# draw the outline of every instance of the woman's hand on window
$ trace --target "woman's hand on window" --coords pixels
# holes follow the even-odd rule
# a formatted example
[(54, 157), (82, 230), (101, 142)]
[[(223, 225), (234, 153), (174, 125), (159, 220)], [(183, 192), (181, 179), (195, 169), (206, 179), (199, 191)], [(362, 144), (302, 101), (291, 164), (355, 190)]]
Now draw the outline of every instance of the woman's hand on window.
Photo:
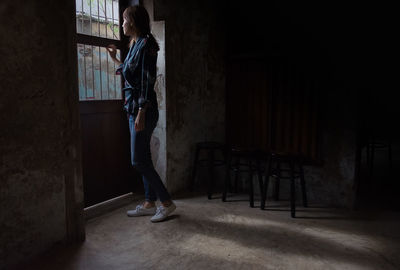
[(123, 63), (121, 61), (116, 58), (117, 48), (114, 44), (111, 44), (106, 47), (106, 48), (110, 56), (115, 63), (119, 64)]
[(113, 44), (111, 44), (106, 47), (106, 48), (109, 53), (110, 57), (114, 59), (115, 58), (116, 58), (117, 47)]

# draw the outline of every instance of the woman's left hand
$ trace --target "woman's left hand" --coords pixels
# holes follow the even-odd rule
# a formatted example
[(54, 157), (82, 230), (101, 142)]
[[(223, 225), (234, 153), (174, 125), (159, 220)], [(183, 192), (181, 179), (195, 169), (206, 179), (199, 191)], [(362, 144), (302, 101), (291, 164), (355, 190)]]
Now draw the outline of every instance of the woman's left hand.
[(139, 110), (138, 114), (135, 121), (135, 131), (138, 132), (144, 130), (145, 126), (145, 111), (143, 110)]

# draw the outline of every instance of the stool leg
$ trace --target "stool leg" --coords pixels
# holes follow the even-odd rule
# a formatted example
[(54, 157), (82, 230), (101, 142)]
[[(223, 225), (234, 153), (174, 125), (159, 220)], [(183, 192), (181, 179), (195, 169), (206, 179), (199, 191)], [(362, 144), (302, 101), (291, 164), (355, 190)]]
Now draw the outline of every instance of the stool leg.
[(198, 161), (200, 149), (199, 146), (196, 145), (195, 158), (194, 160), (192, 172), (191, 179), (190, 191), (193, 191), (194, 189), (195, 184), (195, 180), (197, 168)]
[(249, 180), (248, 178), (249, 184), (249, 195), (250, 203), (250, 207), (254, 208), (254, 198), (253, 181), (253, 177), (252, 166), (252, 162), (253, 161), (249, 160)]
[(305, 183), (304, 175), (304, 171), (303, 166), (301, 162), (299, 162), (300, 178), (302, 192), (303, 204), (304, 207), (308, 207), (308, 203), (307, 199)]
[[(222, 148), (222, 152), (224, 159), (224, 161), (225, 167), (228, 163), (228, 157), (229, 159), (228, 149), (224, 148), (223, 150)], [(227, 187), (227, 191), (232, 192), (231, 186), (231, 182), (230, 181), (226, 184), (228, 184)], [(225, 181), (224, 184), (225, 186)], [(228, 165), (230, 166), (230, 164)], [(230, 171), (230, 167), (229, 168)]]
[(281, 165), (279, 160), (277, 160), (277, 164), (276, 166), (277, 172), (277, 176), (275, 184), (274, 196), (274, 200), (278, 201), (279, 199), (280, 180), (281, 174)]
[(295, 183), (294, 172), (294, 168), (293, 161), (291, 161), (289, 162), (290, 170), (290, 182), (291, 180), (290, 186), (291, 195), (290, 193), (291, 214), (291, 217), (294, 218), (295, 216), (295, 200), (296, 202), (295, 193)]
[(373, 171), (374, 155), (375, 149), (374, 143), (373, 141), (371, 145), (370, 156), (369, 172), (370, 177), (371, 175), (372, 177)]
[(212, 197), (212, 193), (214, 181), (214, 151), (210, 149), (208, 152), (208, 163), (209, 161), (208, 168), (209, 172), (208, 185), (208, 189), (207, 187), (208, 193), (208, 198), (210, 201)]
[(388, 143), (388, 152), (389, 166), (390, 172), (392, 169), (392, 148), (390, 140)]
[(260, 159), (257, 159), (257, 169), (259, 185), (260, 195), (261, 198), (260, 199), (261, 205), (264, 200), (263, 195), (263, 181), (262, 177), (261, 164)]
[(269, 180), (269, 178), (271, 174), (271, 168), (272, 158), (269, 158), (267, 165), (266, 173), (265, 178), (263, 193), (261, 204), (261, 209), (264, 210), (265, 208), (267, 195)]
[(238, 172), (240, 168), (239, 169), (240, 165), (240, 157), (237, 157), (235, 167), (235, 176), (234, 191), (236, 194), (238, 191), (238, 184), (239, 172)]
[(228, 152), (226, 155), (226, 159), (225, 176), (225, 180), (223, 192), (222, 197), (222, 201), (225, 202), (226, 202), (227, 190), (230, 182), (231, 166), (231, 156)]

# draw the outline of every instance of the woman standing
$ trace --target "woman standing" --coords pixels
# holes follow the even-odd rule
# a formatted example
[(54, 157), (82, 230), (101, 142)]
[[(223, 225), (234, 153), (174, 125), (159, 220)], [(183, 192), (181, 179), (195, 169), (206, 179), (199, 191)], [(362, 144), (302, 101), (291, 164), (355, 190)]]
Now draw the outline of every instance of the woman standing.
[[(123, 13), (123, 31), (125, 35), (130, 37), (130, 49), (123, 63), (116, 58), (116, 45), (109, 45), (107, 49), (114, 62), (118, 64), (117, 74), (123, 74), (125, 81), (125, 99), (124, 108), (128, 114), (129, 118), (129, 125), (131, 141), (131, 160), (132, 164), (142, 175), (145, 192), (145, 202), (134, 209), (127, 212), (127, 216), (134, 217), (148, 215), (153, 215), (150, 221), (155, 222), (163, 220), (176, 209), (176, 207), (153, 165), (151, 157), (150, 145), (150, 141), (153, 131), (156, 126), (159, 117), (157, 97), (154, 88), (156, 77), (156, 71), (157, 53), (159, 49), (158, 43), (150, 32), (150, 25), (149, 16), (145, 8), (138, 5), (127, 7)], [(157, 208), (155, 203), (158, 197), (162, 204)]]

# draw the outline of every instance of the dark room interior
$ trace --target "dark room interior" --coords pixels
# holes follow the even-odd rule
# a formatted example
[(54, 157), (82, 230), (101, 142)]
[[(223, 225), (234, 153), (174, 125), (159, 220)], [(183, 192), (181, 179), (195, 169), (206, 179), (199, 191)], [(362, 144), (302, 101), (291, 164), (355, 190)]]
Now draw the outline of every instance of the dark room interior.
[[(0, 184), (0, 269), (323, 269), (400, 269), (400, 263), (400, 182), (396, 173), (400, 165), (400, 135), (397, 126), (400, 107), (396, 98), (399, 87), (396, 78), (397, 48), (394, 5), (359, 1), (315, 1), (273, 0), (269, 1), (207, 0), (72, 0), (64, 1), (2, 0), (0, 4)], [(159, 118), (150, 143), (154, 166), (178, 207), (164, 222), (152, 223), (146, 217), (128, 218), (125, 212), (144, 200), (144, 190), (141, 175), (130, 165), (128, 117), (123, 110), (123, 77), (116, 75), (117, 66), (110, 60), (105, 48), (114, 43), (122, 60), (128, 55), (129, 38), (122, 33), (123, 10), (132, 5), (143, 5), (149, 14), (152, 32), (160, 47), (154, 88), (158, 99)]]

